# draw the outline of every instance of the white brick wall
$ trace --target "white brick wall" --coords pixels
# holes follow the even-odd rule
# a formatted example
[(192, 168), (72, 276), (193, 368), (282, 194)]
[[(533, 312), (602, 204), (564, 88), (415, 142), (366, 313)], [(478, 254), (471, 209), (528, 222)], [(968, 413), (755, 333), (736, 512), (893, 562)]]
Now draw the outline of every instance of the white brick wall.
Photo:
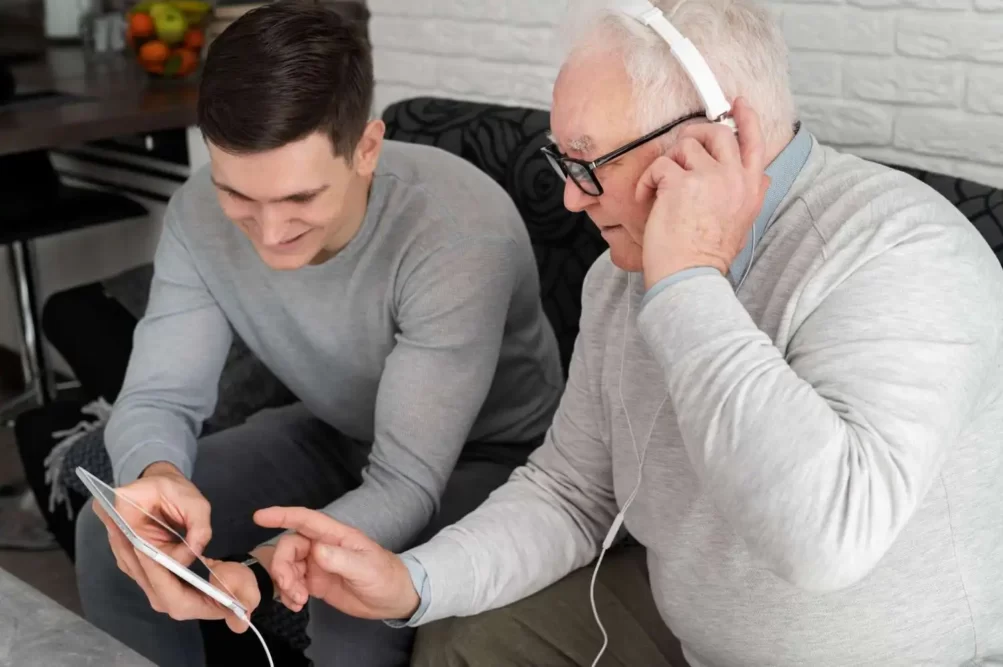
[(412, 95), (435, 94), (457, 98), (511, 103), (544, 108), (550, 106), (550, 94), (558, 58), (555, 28), (563, 14), (563, 3), (556, 0), (422, 0), (416, 3), (397, 0), (368, 0), (368, 7), (372, 15), (369, 29), (373, 43), (377, 84), (376, 111), (380, 112), (389, 103)]
[[(792, 50), (791, 75), (802, 118), (821, 140), (867, 157), (944, 172), (1003, 187), (1003, 0), (769, 0)], [(548, 108), (558, 55), (556, 27), (566, 4), (561, 0), (368, 0), (377, 80), (376, 112), (398, 99), (425, 94)]]

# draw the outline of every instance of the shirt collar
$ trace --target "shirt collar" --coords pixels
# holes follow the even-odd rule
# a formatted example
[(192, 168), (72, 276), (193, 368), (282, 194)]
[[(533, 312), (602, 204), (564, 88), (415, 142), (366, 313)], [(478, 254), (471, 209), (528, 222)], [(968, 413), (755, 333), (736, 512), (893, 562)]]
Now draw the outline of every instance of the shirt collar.
[(775, 218), (776, 209), (787, 194), (807, 161), (812, 148), (812, 140), (810, 134), (799, 121), (796, 126), (795, 136), (764, 171), (771, 179), (762, 207), (750, 233), (745, 246), (731, 265), (728, 277), (733, 286), (738, 286), (749, 268), (756, 246), (763, 238)]

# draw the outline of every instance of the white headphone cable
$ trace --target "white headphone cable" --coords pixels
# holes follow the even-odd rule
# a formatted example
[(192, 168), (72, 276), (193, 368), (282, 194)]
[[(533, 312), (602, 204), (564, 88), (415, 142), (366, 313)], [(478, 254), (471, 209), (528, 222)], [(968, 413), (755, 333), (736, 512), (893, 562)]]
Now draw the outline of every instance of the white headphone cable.
[(756, 228), (754, 223), (752, 230), (752, 237), (751, 248), (748, 262), (746, 268), (740, 281), (735, 288), (735, 293), (741, 288), (749, 274), (754, 260), (757, 240)]
[(603, 643), (591, 666), (596, 667), (608, 645), (608, 636), (599, 616), (595, 599), (595, 583), (604, 555), (616, 538), (625, 518), (625, 514), (638, 494), (643, 478), (643, 467), (648, 447), (660, 414), (669, 397), (667, 393), (656, 411), (642, 449), (639, 453), (622, 390), (628, 327), (630, 321), (631, 301), (633, 297), (632, 274), (628, 272), (627, 305), (624, 321), (620, 373), (618, 388), (619, 396), (638, 465), (638, 478), (634, 488), (623, 507), (616, 516), (605, 538), (591, 578), (590, 589), (590, 601), (594, 617), (603, 637)]

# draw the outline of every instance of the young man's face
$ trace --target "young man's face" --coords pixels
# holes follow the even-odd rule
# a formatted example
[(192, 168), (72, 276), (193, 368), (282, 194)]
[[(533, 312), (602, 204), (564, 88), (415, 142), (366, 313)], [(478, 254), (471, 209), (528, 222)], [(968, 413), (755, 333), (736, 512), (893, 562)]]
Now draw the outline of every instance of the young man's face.
[(323, 262), (344, 247), (357, 232), (365, 212), (369, 184), (378, 159), (384, 128), (382, 122), (370, 122), (350, 161), (335, 155), (329, 137), (319, 132), (274, 150), (247, 154), (230, 154), (209, 142), (212, 176), (222, 210), (247, 236), (266, 265), (276, 270), (294, 270), (310, 264)]

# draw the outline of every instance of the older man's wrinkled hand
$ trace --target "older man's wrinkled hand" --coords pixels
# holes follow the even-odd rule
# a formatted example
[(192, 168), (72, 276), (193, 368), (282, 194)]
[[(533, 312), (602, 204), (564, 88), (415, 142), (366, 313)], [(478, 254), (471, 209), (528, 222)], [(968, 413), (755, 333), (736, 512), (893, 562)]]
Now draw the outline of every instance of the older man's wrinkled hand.
[(643, 268), (646, 289), (674, 273), (690, 268), (710, 266), (725, 274), (745, 244), (750, 230), (762, 206), (770, 180), (765, 174), (766, 147), (758, 115), (741, 97), (733, 105), (733, 115), (737, 128), (737, 135), (727, 125), (707, 123), (688, 125), (682, 129), (677, 140), (648, 167), (637, 187), (637, 199), (655, 198), (643, 236)]

